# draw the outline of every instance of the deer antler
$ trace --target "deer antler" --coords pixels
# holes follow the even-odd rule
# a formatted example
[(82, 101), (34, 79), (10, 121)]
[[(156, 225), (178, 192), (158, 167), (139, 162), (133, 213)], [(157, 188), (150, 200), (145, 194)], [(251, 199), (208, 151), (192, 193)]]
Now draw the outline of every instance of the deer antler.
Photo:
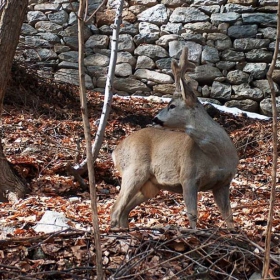
[(185, 75), (187, 72), (191, 72), (194, 71), (195, 67), (195, 64), (189, 61), (188, 58), (188, 48), (186, 47), (185, 46), (182, 50), (181, 57), (180, 55), (179, 65), (176, 60), (172, 60), (171, 66), (175, 81), (176, 90), (175, 93), (181, 93), (182, 88), (181, 88), (180, 84), (182, 81), (186, 84), (188, 85), (187, 81), (186, 83)]

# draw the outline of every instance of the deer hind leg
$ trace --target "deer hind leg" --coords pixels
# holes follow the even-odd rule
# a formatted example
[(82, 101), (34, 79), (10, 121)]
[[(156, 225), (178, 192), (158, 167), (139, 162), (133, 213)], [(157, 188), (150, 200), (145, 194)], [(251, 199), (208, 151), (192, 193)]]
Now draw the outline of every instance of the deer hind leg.
[(196, 228), (197, 218), (198, 213), (197, 210), (197, 191), (196, 182), (195, 182), (191, 180), (181, 186), (183, 186), (183, 196), (186, 206), (187, 210), (187, 214), (191, 228)]
[(154, 184), (149, 180), (144, 183), (139, 192), (134, 196), (126, 206), (121, 215), (120, 220), (120, 227), (124, 228), (128, 228), (128, 218), (130, 211), (136, 207), (137, 206), (151, 198), (155, 197), (159, 192), (160, 189)]
[(130, 211), (135, 208), (135, 207), (148, 200), (148, 198), (143, 195), (141, 191), (139, 191), (130, 201), (126, 206), (121, 215), (119, 221), (119, 226), (122, 228), (128, 228), (128, 219)]
[[(119, 214), (118, 218), (117, 223), (115, 226), (113, 222), (117, 219), (114, 220), (114, 219), (116, 215), (114, 214), (115, 210), (115, 209), (119, 207), (119, 204), (118, 199), (113, 208), (111, 216), (111, 226), (114, 227), (128, 228), (128, 218), (130, 211), (140, 204), (157, 195), (159, 191), (159, 188), (150, 181), (148, 180), (142, 185), (140, 190), (133, 196), (125, 206), (122, 211), (121, 214)], [(121, 192), (119, 196), (120, 198), (121, 196)]]
[(230, 207), (229, 191), (229, 187), (228, 185), (221, 188), (213, 190), (214, 199), (222, 215), (222, 216), (226, 223), (228, 228), (230, 229), (234, 228), (234, 224), (231, 206)]
[(140, 190), (147, 180), (149, 173), (139, 169), (137, 170), (127, 170), (123, 174), (121, 190), (117, 199), (111, 210), (111, 227), (123, 227), (128, 228), (128, 222), (127, 218), (130, 211), (132, 209), (138, 204), (135, 203), (140, 203), (142, 199), (138, 194)]

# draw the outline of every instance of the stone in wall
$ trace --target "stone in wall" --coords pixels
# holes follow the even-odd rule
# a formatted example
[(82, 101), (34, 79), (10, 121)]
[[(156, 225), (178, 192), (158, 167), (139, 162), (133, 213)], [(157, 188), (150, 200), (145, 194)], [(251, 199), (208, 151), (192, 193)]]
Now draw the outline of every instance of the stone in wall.
[(257, 112), (258, 110), (259, 105), (258, 104), (256, 101), (249, 99), (245, 99), (243, 100), (231, 100), (226, 102), (225, 105), (225, 106), (230, 107), (235, 107), (245, 111), (252, 112)]
[(207, 46), (206, 45), (203, 49), (201, 56), (201, 62), (202, 64), (213, 63), (213, 64), (219, 61), (220, 60), (219, 55), (219, 53), (217, 49), (213, 47)]
[(276, 38), (277, 29), (272, 27), (268, 27), (264, 28), (259, 28), (258, 31), (262, 33), (263, 37), (266, 39), (275, 40)]
[(207, 21), (209, 18), (209, 16), (202, 12), (198, 9), (191, 7), (179, 7), (174, 10), (169, 19), (171, 23), (185, 23), (202, 22)]
[[(264, 98), (268, 97), (268, 95), (269, 97), (271, 92), (268, 81), (266, 80), (256, 80), (252, 82), (252, 85), (255, 87), (259, 88), (262, 92), (264, 96)], [(275, 83), (274, 82), (274, 86), (277, 96), (280, 93), (279, 88), (279, 86)]]
[(240, 15), (240, 14), (233, 12), (230, 12), (226, 13), (220, 13), (212, 14), (211, 16), (211, 20), (213, 24), (217, 26), (218, 24), (226, 22), (227, 23), (233, 23), (237, 21), (239, 19)]
[(233, 85), (232, 87), (233, 93), (231, 97), (233, 99), (239, 100), (242, 99), (250, 99), (255, 101), (259, 101), (263, 99), (264, 95), (261, 89), (257, 88), (253, 88), (247, 83), (243, 83), (245, 84)]
[(37, 33), (36, 35), (41, 37), (39, 38), (47, 41), (51, 44), (53, 45), (57, 43), (60, 43), (60, 39), (59, 36), (53, 33), (46, 32), (44, 33)]
[(117, 64), (115, 70), (115, 75), (121, 77), (130, 77), (128, 76), (132, 75), (132, 68), (130, 64), (128, 63), (119, 63), (121, 64)]
[[(276, 42), (271, 42), (268, 47), (268, 50), (273, 51), (275, 50)], [(279, 48), (280, 50), (280, 45)]]
[[(263, 99), (260, 103), (260, 110), (262, 114), (272, 117), (272, 109), (271, 98), (265, 98), (267, 99)], [(276, 97), (276, 103), (277, 113), (279, 116), (280, 112), (280, 97), (278, 97), (280, 96)]]
[(210, 23), (211, 22), (205, 21), (207, 22), (200, 22), (188, 23), (184, 25), (184, 27), (186, 30), (190, 30), (197, 33), (209, 33), (218, 32), (218, 28)]
[(214, 81), (212, 85), (211, 94), (210, 92), (210, 97), (216, 99), (225, 101), (226, 100), (230, 100), (231, 98), (231, 90), (232, 92), (231, 85), (229, 84), (225, 84), (215, 81)]
[(206, 38), (201, 34), (196, 34), (189, 30), (185, 30), (185, 33), (182, 33), (180, 38), (184, 39), (186, 41), (191, 41), (197, 43), (201, 45), (205, 45), (206, 43)]
[(171, 69), (171, 64), (172, 58), (165, 58), (161, 59), (156, 60), (156, 62), (155, 62), (158, 69)]
[(186, 3), (186, 1), (184, 0), (162, 0), (161, 3), (162, 4), (163, 4), (167, 7), (174, 8), (179, 7)]
[(136, 45), (139, 45), (145, 43), (152, 44), (157, 40), (159, 39), (160, 35), (160, 31), (158, 26), (154, 24), (147, 22), (140, 22), (139, 25), (139, 34), (135, 35), (133, 39)]
[(223, 75), (218, 68), (214, 67), (210, 65), (204, 64), (206, 65), (200, 65), (195, 68), (195, 72), (194, 73), (190, 73), (189, 76), (197, 81), (202, 84), (210, 84), (217, 78), (223, 77)]
[(255, 11), (255, 9), (252, 5), (248, 6), (246, 6), (239, 4), (229, 3), (225, 5), (225, 11), (228, 12), (244, 13), (253, 12)]
[(123, 51), (132, 52), (134, 51), (135, 47), (132, 36), (128, 34), (120, 34), (119, 36), (118, 49), (119, 51)]
[[(72, 69), (60, 69), (55, 73), (54, 78), (54, 79), (61, 82), (70, 83), (75, 85), (79, 85), (79, 83), (78, 70)], [(86, 74), (85, 76), (85, 80), (86, 86), (88, 89), (93, 89), (94, 87), (94, 85), (92, 79), (89, 75)]]
[(113, 85), (115, 90), (126, 92), (130, 94), (138, 94), (141, 92), (148, 93), (151, 91), (149, 87), (144, 83), (136, 79), (132, 78), (125, 78), (127, 79), (121, 78), (116, 78)]
[(219, 5), (223, 5), (227, 2), (224, 0), (194, 0), (194, 1), (193, 5), (198, 6), (202, 5), (206, 5), (208, 6), (217, 4)]
[(52, 44), (46, 40), (45, 39), (41, 39), (40, 36), (25, 36), (25, 45), (29, 47), (29, 48), (33, 47), (34, 48), (51, 48), (52, 46)]
[(160, 84), (153, 86), (153, 92), (156, 94), (154, 95), (163, 96), (172, 96), (175, 91), (175, 87), (174, 83), (170, 84)]
[(211, 5), (207, 6), (206, 4), (206, 6), (202, 6), (203, 4), (202, 2), (201, 6), (196, 6), (200, 9), (199, 10), (203, 12), (209, 16), (211, 16), (211, 14), (215, 13), (219, 13), (221, 8), (219, 5)]
[(52, 11), (58, 11), (60, 7), (60, 5), (59, 4), (51, 3), (40, 3), (42, 4), (38, 4), (34, 6), (34, 10), (37, 11), (47, 12)]
[(27, 14), (27, 20), (30, 25), (33, 25), (39, 21), (46, 21), (48, 19), (46, 15), (43, 12), (39, 11), (29, 11)]
[(232, 41), (228, 35), (220, 33), (209, 33), (207, 36), (208, 43), (209, 41), (213, 41), (214, 45), (212, 46), (214, 47), (219, 51), (223, 51), (232, 48)]
[(238, 4), (246, 6), (251, 6), (255, 7), (256, 6), (258, 1), (256, 0), (228, 0), (228, 3)]
[(168, 16), (167, 11), (165, 5), (161, 4), (159, 4), (145, 10), (137, 16), (137, 17), (139, 21), (152, 23), (157, 25), (161, 25), (167, 23), (168, 21)]
[(150, 57), (146, 56), (138, 56), (136, 65), (135, 69), (154, 69), (156, 67), (155, 63)]
[(232, 69), (236, 66), (236, 62), (230, 61), (220, 61), (216, 63), (216, 67), (221, 70), (223, 70), (223, 72), (227, 73), (227, 71)]
[(137, 69), (134, 74), (135, 77), (141, 80), (142, 79), (150, 80), (151, 81), (161, 84), (169, 84), (174, 82), (172, 78), (168, 75), (166, 74), (160, 73), (146, 69)]
[[(123, 20), (122, 24), (120, 28), (120, 34), (128, 34), (132, 36), (133, 36), (137, 35), (139, 31), (138, 30), (137, 25), (133, 24), (130, 23), (124, 20)], [(112, 33), (112, 29), (110, 26), (111, 31), (110, 36)]]
[(78, 52), (76, 51), (66, 51), (68, 52), (63, 52), (58, 55), (58, 56), (61, 61), (65, 61), (70, 62), (78, 63)]
[(58, 55), (57, 57), (57, 53), (50, 49), (38, 48), (36, 50), (34, 49), (28, 49), (24, 50), (24, 54), (25, 56), (27, 61), (38, 61), (38, 59), (42, 61), (47, 61), (55, 59), (57, 59)]
[(71, 3), (68, 1), (65, 2), (65, 0), (61, 5), (63, 10), (67, 11), (68, 13), (73, 11), (76, 12), (78, 11), (79, 7), (79, 3), (77, 2), (71, 2)]
[[(58, 69), (79, 69), (79, 65), (78, 63), (72, 62), (63, 61), (58, 64)], [(90, 72), (89, 69), (88, 71)]]
[(63, 26), (62, 26), (58, 24), (47, 21), (40, 21), (35, 24), (35, 27), (38, 31), (45, 32), (57, 33), (62, 30), (63, 30)]
[(178, 40), (179, 36), (180, 35), (174, 34), (167, 34), (169, 35), (164, 35), (159, 38), (160, 39), (156, 41), (156, 45), (160, 46), (164, 48), (167, 48), (169, 43), (169, 42)]
[(148, 7), (150, 7), (156, 5), (158, 3), (157, 0), (131, 0), (130, 3), (132, 5), (142, 5)]
[[(89, 66), (86, 68), (89, 74), (97, 79), (100, 77), (106, 77), (107, 73), (107, 69), (106, 67), (98, 66)], [(64, 68), (66, 68), (65, 66)]]
[(270, 63), (272, 61), (273, 53), (263, 49), (254, 49), (246, 53), (245, 54), (246, 60), (250, 62), (263, 62)]
[(279, 69), (275, 69), (272, 74), (272, 78), (275, 83), (280, 84), (280, 70)]
[(23, 23), (21, 30), (21, 34), (24, 35), (34, 35), (39, 32), (34, 28), (28, 24), (27, 23)]
[(109, 41), (109, 37), (106, 35), (93, 35), (88, 38), (88, 39), (85, 43), (85, 47), (88, 48), (108, 48)]
[(136, 64), (136, 60), (134, 56), (131, 53), (127, 52), (119, 51), (117, 55), (117, 59), (116, 63), (118, 64), (119, 63), (128, 63), (134, 68)]
[(268, 67), (267, 63), (247, 63), (243, 69), (244, 72), (249, 73), (252, 77), (252, 78), (256, 80), (265, 78), (268, 69), (266, 68)]
[(109, 65), (109, 57), (105, 55), (97, 53), (87, 56), (84, 60), (85, 66), (102, 66), (104, 67)]
[(245, 60), (245, 54), (243, 52), (239, 51), (231, 50), (232, 49), (228, 49), (224, 51), (221, 54), (221, 56), (222, 60), (227, 61), (237, 62)]
[(97, 27), (100, 27), (109, 25), (113, 23), (115, 18), (115, 11), (113, 10), (107, 10), (103, 12), (97, 12), (96, 15), (96, 23)]
[(175, 58), (177, 59), (180, 57), (182, 50), (185, 46), (188, 47), (188, 59), (198, 64), (200, 62), (202, 51), (202, 47), (201, 45), (191, 41), (185, 41), (187, 42), (181, 41), (173, 41), (169, 42), (169, 55), (171, 58)]
[(161, 34), (165, 34), (167, 35), (171, 33), (181, 35), (184, 33), (183, 24), (181, 23), (172, 23), (168, 22), (166, 25), (162, 25), (160, 28)]
[(256, 49), (266, 48), (269, 46), (270, 40), (268, 39), (262, 39), (248, 38), (244, 38), (242, 39), (238, 39), (234, 40), (233, 47), (236, 49), (234, 50), (245, 51)]
[(235, 70), (228, 72), (227, 76), (227, 80), (230, 84), (235, 85), (239, 85), (243, 83), (249, 83), (249, 74), (246, 73), (240, 70)]
[(261, 25), (262, 26), (272, 26), (276, 24), (277, 23), (277, 19), (276, 14), (262, 13), (246, 13), (242, 14), (242, 19), (245, 24), (252, 24), (256, 23)]
[(157, 58), (161, 58), (168, 57), (168, 54), (166, 50), (160, 46), (154, 45), (150, 45), (146, 44), (148, 45), (141, 45), (136, 48), (134, 52), (134, 54), (138, 55), (145, 55), (153, 59)]
[(229, 27), (228, 30), (228, 36), (236, 39), (243, 38), (254, 38), (256, 35), (258, 31), (258, 26), (257, 24), (254, 24), (250, 25), (234, 25)]
[(67, 24), (69, 16), (67, 12), (63, 10), (59, 10), (59, 11), (52, 13), (48, 14), (48, 17), (49, 21), (57, 24), (62, 25)]

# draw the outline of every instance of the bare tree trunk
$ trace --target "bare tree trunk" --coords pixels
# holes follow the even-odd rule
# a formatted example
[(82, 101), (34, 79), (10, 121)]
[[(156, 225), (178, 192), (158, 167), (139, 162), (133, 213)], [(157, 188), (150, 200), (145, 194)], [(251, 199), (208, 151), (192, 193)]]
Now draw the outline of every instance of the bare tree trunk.
[(276, 192), (277, 170), (277, 155), (278, 157), (277, 148), (277, 141), (278, 143), (277, 134), (277, 117), (276, 98), (276, 94), (272, 78), (272, 74), (274, 70), (279, 50), (280, 32), (280, 3), (278, 0), (277, 26), (277, 35), (274, 53), (271, 65), (267, 74), (267, 77), (271, 91), (272, 108), (273, 118), (273, 155), (272, 176), (271, 189), (270, 202), (269, 215), (268, 215), (265, 245), (265, 252), (263, 269), (262, 274), (262, 279), (266, 279), (268, 276), (270, 261), (270, 256), (272, 225), (274, 212), (275, 196)]
[[(99, 151), (102, 145), (103, 140), (106, 126), (110, 111), (111, 107), (113, 93), (112, 92), (113, 83), (115, 72), (118, 48), (118, 43), (120, 27), (122, 20), (122, 12), (123, 8), (124, 0), (119, 0), (119, 6), (116, 12), (115, 21), (113, 27), (112, 41), (111, 50), (111, 54), (109, 68), (106, 83), (104, 100), (102, 112), (97, 132), (95, 137), (95, 141), (92, 149), (93, 159), (94, 163), (98, 155)], [(83, 174), (87, 169), (87, 162), (89, 161), (89, 157), (81, 163), (79, 170), (79, 174)]]
[(103, 279), (102, 256), (99, 227), (98, 216), (97, 204), (96, 191), (94, 169), (94, 162), (92, 156), (90, 125), (88, 113), (85, 82), (84, 59), (84, 28), (85, 22), (84, 20), (86, 4), (87, 0), (80, 0), (78, 15), (78, 30), (79, 52), (79, 83), (80, 93), (81, 109), (84, 127), (84, 132), (86, 143), (86, 153), (89, 160), (88, 167), (88, 171), (90, 194), (91, 199), (92, 217), (92, 221), (94, 232), (94, 236), (96, 256), (96, 261), (97, 279), (99, 280)]
[[(28, 2), (28, 0), (7, 0), (0, 3), (0, 74), (0, 112), (2, 115), (3, 106), (3, 102), (7, 85), (8, 78), (10, 74), (13, 59), (18, 42), (22, 24), (24, 20)], [(27, 187), (14, 172), (8, 162), (3, 152), (2, 144), (0, 146), (0, 201), (6, 200), (10, 200), (14, 201), (23, 196), (27, 193)]]

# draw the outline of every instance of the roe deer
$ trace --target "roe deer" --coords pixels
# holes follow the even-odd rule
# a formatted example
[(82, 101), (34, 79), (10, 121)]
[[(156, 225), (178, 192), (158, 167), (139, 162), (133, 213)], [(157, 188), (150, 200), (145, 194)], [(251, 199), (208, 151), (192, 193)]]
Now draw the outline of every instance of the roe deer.
[(195, 229), (197, 220), (197, 192), (212, 190), (215, 201), (219, 208), (228, 228), (233, 228), (234, 226), (229, 197), (229, 187), (232, 179), (236, 173), (238, 158), (236, 150), (230, 138), (222, 127), (209, 116), (185, 78), (185, 74), (188, 69), (193, 68), (193, 64), (188, 61), (188, 49), (184, 48), (179, 63), (172, 61), (172, 70), (175, 78), (176, 90), (174, 95), (167, 107), (160, 111), (158, 115), (154, 118), (154, 122), (168, 128), (184, 128), (185, 132), (174, 131), (157, 128), (145, 128), (130, 135), (119, 144), (113, 153), (113, 159), (115, 166), (122, 176), (122, 181), (120, 193), (111, 211), (111, 227), (117, 227), (128, 228), (128, 217), (131, 210), (141, 203), (157, 195), (161, 189), (179, 193), (183, 193), (183, 197), (187, 208), (187, 213), (191, 227)]

